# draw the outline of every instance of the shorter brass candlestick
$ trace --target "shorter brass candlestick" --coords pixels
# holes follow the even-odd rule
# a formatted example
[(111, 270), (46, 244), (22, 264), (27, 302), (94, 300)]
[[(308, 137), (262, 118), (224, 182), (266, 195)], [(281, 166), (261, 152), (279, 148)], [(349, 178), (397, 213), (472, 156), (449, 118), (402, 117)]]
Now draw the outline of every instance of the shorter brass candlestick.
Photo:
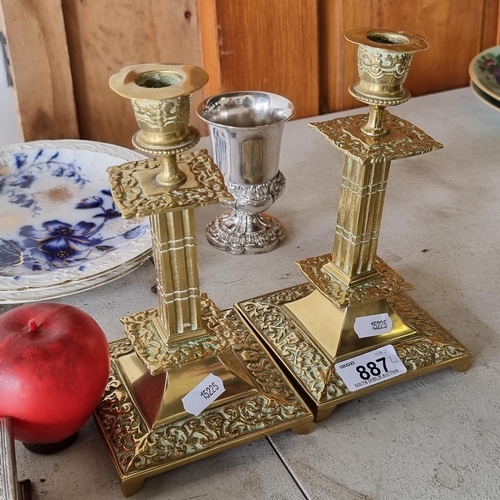
[(459, 370), (467, 370), (472, 354), (403, 292), (414, 288), (376, 255), (386, 189), (391, 161), (406, 158), (440, 149), (442, 145), (408, 122), (388, 113), (384, 108), (406, 102), (411, 97), (402, 85), (410, 67), (413, 53), (427, 48), (427, 41), (416, 35), (385, 30), (364, 29), (347, 32), (347, 39), (358, 44), (358, 66), (360, 81), (349, 88), (353, 96), (370, 106), (370, 114), (345, 117), (310, 125), (345, 155), (340, 198), (332, 253), (296, 262), (309, 282), (305, 284), (237, 303), (237, 309), (273, 351), (308, 398), (314, 410), (316, 421), (326, 418), (338, 404), (413, 377), (449, 366)]
[(206, 83), (208, 76), (201, 68), (185, 65), (150, 64), (127, 67), (110, 78), (112, 90), (131, 100), (140, 130), (132, 139), (136, 148), (155, 158), (108, 168), (113, 196), (124, 218), (150, 216), (159, 303), (157, 307), (122, 318), (128, 338), (110, 343), (112, 362), (111, 373), (104, 396), (95, 413), (95, 419), (109, 449), (126, 496), (133, 494), (148, 477), (238, 445), (290, 428), (299, 433), (310, 432), (313, 415), (251, 330), (241, 320), (234, 310), (221, 311), (204, 295), (200, 294), (194, 215), (194, 209), (199, 206), (233, 200), (226, 189), (222, 175), (205, 150), (180, 154), (198, 143), (199, 134), (189, 123), (189, 95)]

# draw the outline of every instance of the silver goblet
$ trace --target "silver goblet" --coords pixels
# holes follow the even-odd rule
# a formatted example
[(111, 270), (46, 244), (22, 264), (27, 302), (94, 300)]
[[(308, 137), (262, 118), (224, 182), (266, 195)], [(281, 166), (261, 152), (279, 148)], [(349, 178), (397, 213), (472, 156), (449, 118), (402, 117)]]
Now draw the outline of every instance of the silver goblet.
[(284, 238), (283, 226), (277, 218), (262, 212), (268, 210), (285, 189), (285, 178), (279, 170), (279, 159), (282, 135), (285, 122), (290, 119), (294, 111), (293, 105), (288, 99), (276, 94), (254, 91), (241, 91), (220, 94), (204, 100), (198, 107), (198, 115), (208, 124), (212, 147), (213, 158), (223, 174), (228, 190), (236, 200), (227, 204), (232, 210), (220, 215), (207, 226), (207, 240), (216, 247), (234, 254), (268, 252), (277, 247)]

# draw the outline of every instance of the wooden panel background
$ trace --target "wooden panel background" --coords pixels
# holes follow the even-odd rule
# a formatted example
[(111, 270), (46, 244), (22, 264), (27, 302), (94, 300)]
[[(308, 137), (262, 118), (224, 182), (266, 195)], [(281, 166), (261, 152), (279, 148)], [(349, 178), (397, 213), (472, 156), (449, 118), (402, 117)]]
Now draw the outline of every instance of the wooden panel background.
[[(156, 62), (175, 62), (201, 65), (199, 46), (196, 0), (108, 0), (65, 0), (63, 6), (69, 51), (71, 55), (71, 62), (79, 124), (82, 138), (108, 142), (131, 147), (131, 136), (138, 130), (130, 102), (111, 91), (108, 85), (109, 77), (125, 66), (136, 64)], [(192, 98), (195, 105), (202, 97), (200, 92)]]
[(4, 27), (9, 46), (14, 85), (18, 98), (18, 105), (21, 129), (25, 141), (41, 139), (77, 138), (79, 134), (77, 122), (71, 73), (70, 71), (68, 50), (65, 39), (65, 30), (60, 0), (45, 0), (41, 3), (37, 0), (2, 0), (1, 4), (3, 13)]
[(345, 40), (343, 34), (350, 29), (364, 27), (384, 27), (390, 29), (415, 33), (423, 36), (430, 42), (430, 48), (426, 51), (415, 54), (405, 86), (414, 96), (427, 94), (469, 85), (468, 67), (470, 62), (477, 53), (498, 43), (498, 0), (476, 0), (472, 1), (442, 0), (319, 0), (318, 7), (320, 27), (321, 79), (321, 108), (323, 112), (339, 110), (360, 106), (359, 102), (349, 95), (347, 89), (350, 84), (358, 80), (356, 64), (357, 46)]
[(265, 90), (283, 95), (292, 101), (296, 108), (295, 118), (316, 115), (319, 111), (319, 64), (318, 41), (317, 0), (198, 0), (201, 42), (204, 66), (212, 77), (206, 89), (208, 95), (235, 90)]
[[(406, 86), (415, 96), (469, 85), (468, 64), (475, 55), (486, 48), (499, 44), (499, 0), (106, 0), (0, 0), (3, 7), (23, 130), (26, 139), (79, 137), (130, 146), (130, 138), (137, 128), (130, 104), (107, 88), (109, 76), (127, 65), (158, 61), (202, 64), (211, 76), (203, 94), (246, 89), (264, 90), (285, 95), (295, 103), (296, 118), (360, 106), (347, 92), (348, 86), (357, 80), (356, 61), (356, 46), (346, 41), (343, 35), (347, 29), (363, 27), (382, 27), (413, 32), (425, 36), (432, 46), (429, 50), (415, 55)], [(193, 109), (202, 97), (200, 91), (193, 99)], [(201, 126), (193, 111), (192, 116), (196, 126)]]

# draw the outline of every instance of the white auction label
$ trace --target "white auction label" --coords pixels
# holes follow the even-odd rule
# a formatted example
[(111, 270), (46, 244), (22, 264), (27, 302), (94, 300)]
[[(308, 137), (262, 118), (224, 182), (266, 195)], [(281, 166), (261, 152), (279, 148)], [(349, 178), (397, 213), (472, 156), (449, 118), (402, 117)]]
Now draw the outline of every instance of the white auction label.
[(392, 345), (388, 345), (383, 347), (356, 357), (336, 363), (335, 368), (337, 372), (345, 383), (349, 390), (353, 392), (398, 376), (408, 372)]
[(201, 382), (182, 398), (184, 408), (187, 412), (197, 416), (212, 402), (222, 395), (225, 391), (224, 385), (221, 378), (211, 373)]
[(388, 313), (379, 314), (357, 317), (354, 324), (354, 330), (359, 338), (366, 338), (392, 332), (392, 321)]

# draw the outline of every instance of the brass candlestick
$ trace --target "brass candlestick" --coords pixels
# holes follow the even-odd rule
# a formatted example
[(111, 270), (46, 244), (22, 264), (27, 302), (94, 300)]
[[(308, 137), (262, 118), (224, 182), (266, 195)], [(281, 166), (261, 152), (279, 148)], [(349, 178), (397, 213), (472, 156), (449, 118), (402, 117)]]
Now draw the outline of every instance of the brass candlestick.
[(123, 493), (127, 496), (138, 490), (147, 477), (224, 450), (288, 428), (300, 433), (309, 432), (312, 424), (312, 414), (252, 332), (239, 318), (233, 310), (221, 311), (204, 295), (200, 295), (194, 219), (194, 209), (198, 206), (232, 200), (225, 187), (222, 175), (205, 150), (179, 154), (197, 144), (199, 134), (189, 123), (189, 96), (207, 82), (208, 76), (201, 68), (184, 65), (149, 64), (128, 67), (111, 77), (110, 86), (115, 92), (131, 100), (140, 130), (132, 139), (136, 148), (156, 158), (128, 163), (108, 169), (111, 188), (115, 200), (124, 218), (149, 216), (150, 220), (159, 302), (158, 307), (137, 313), (122, 319), (128, 338), (110, 343), (112, 368), (105, 394), (95, 413), (95, 419), (108, 447), (122, 483)]
[(310, 400), (317, 422), (327, 417), (338, 404), (388, 386), (450, 365), (459, 370), (467, 370), (472, 354), (419, 307), (405, 292), (413, 287), (380, 259), (376, 255), (385, 194), (391, 161), (434, 151), (443, 147), (413, 125), (385, 111), (385, 106), (398, 105), (411, 97), (402, 86), (409, 69), (413, 53), (427, 48), (427, 42), (421, 37), (407, 33), (382, 30), (363, 29), (347, 32), (346, 39), (358, 44), (358, 68), (360, 81), (348, 89), (353, 96), (370, 106), (370, 114), (345, 117), (310, 125), (345, 155), (333, 253), (296, 262), (309, 283), (237, 303), (237, 309), (274, 352)]

